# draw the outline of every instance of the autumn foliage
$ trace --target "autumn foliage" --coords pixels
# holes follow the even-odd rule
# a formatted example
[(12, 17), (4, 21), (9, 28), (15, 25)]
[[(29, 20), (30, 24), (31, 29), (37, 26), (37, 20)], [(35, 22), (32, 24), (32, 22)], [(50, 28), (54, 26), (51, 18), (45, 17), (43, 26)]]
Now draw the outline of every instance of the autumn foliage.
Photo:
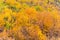
[[(55, 39), (59, 40), (58, 37), (60, 37), (60, 14), (59, 3), (60, 1), (52, 0), (0, 0), (0, 40), (52, 40), (50, 39), (55, 40)], [(57, 3), (58, 1), (58, 5)]]

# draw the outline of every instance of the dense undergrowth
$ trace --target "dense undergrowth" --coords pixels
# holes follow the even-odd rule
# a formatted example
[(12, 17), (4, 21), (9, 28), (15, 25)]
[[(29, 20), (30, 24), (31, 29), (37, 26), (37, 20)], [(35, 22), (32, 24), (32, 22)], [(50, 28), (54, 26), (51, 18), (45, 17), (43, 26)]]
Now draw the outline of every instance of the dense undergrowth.
[(53, 40), (57, 40), (55, 39), (60, 40), (58, 39), (56, 38), (60, 37), (60, 0), (0, 0), (0, 40), (51, 40), (49, 39)]

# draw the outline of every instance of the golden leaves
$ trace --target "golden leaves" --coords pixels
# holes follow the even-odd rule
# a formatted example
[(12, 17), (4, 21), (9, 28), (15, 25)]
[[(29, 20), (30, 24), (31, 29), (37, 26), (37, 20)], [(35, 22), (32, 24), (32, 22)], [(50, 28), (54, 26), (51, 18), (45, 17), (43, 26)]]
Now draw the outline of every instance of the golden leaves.
[[(3, 12), (2, 13), (0, 13), (0, 28), (1, 26), (4, 26), (5, 28), (4, 30), (7, 30), (8, 31), (7, 29), (9, 29), (9, 31), (12, 31), (10, 33), (12, 33), (16, 40), (20, 39), (19, 40), (21, 39), (24, 40), (24, 39), (29, 39), (30, 38), (32, 40), (32, 39), (35, 39), (35, 40), (47, 40), (46, 35), (43, 33), (45, 31), (45, 32), (49, 32), (51, 30), (51, 28), (55, 27), (56, 28), (59, 29), (60, 28), (60, 15), (58, 14), (59, 13), (59, 11), (57, 11), (57, 9), (55, 9), (56, 7), (48, 3), (48, 0), (44, 0), (42, 1), (42, 0), (6, 0), (5, 2), (6, 2), (6, 6), (5, 3), (2, 4), (0, 4), (0, 8), (2, 8), (2, 5), (4, 9), (3, 9)], [(49, 0), (50, 2), (53, 2), (54, 0)], [(41, 27), (43, 27), (42, 29)], [(39, 1), (41, 1), (39, 2)], [(52, 9), (54, 9), (52, 10)], [(27, 36), (27, 35), (29, 35)], [(1, 1), (0, 1), (1, 2)], [(4, 5), (3, 4), (4, 4)], [(56, 22), (56, 23), (55, 22)], [(55, 30), (55, 29), (54, 29)], [(14, 34), (13, 33), (14, 33)], [(2, 34), (1, 34), (2, 35)]]

